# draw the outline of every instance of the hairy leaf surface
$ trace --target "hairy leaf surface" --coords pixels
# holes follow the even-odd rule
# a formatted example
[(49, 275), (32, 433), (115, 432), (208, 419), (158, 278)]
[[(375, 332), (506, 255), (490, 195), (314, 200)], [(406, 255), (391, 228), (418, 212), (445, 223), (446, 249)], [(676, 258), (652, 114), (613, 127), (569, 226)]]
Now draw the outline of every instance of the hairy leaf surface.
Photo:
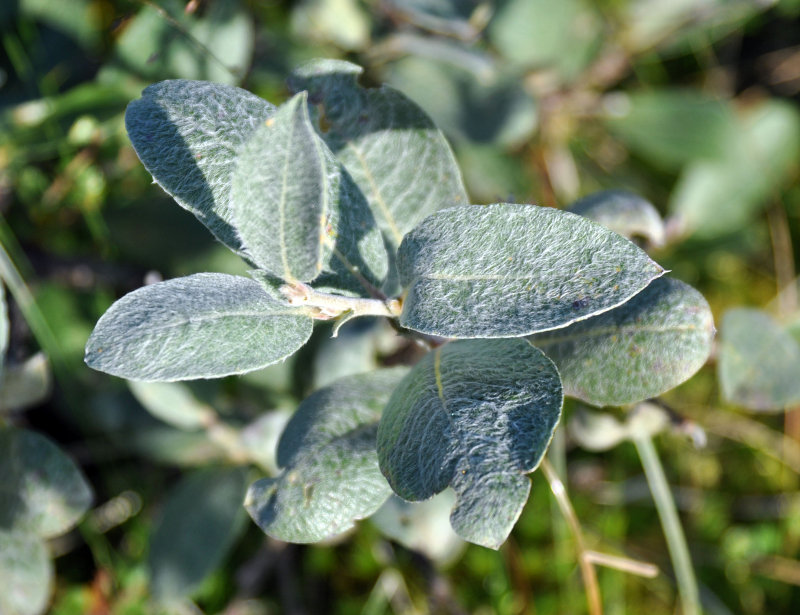
[(74, 526), (90, 506), (92, 498), (91, 490), (78, 466), (49, 439), (35, 432), (13, 428), (0, 429), (0, 529), (17, 530), (33, 533), (44, 538), (54, 537), (64, 533)]
[(531, 483), (526, 475), (537, 467), (548, 446), (561, 412), (562, 388), (556, 368), (544, 354), (523, 340), (473, 340), (452, 342), (431, 352), (417, 364), (395, 390), (386, 406), (378, 430), (378, 455), (381, 469), (395, 492), (404, 499), (414, 501), (427, 499), (449, 486), (456, 492), (457, 504), (451, 515), (451, 522), (457, 533), (468, 541), (497, 549), (508, 536), (528, 497)]
[(381, 284), (388, 268), (388, 260), (380, 233), (364, 196), (315, 131), (309, 119), (305, 93), (300, 93), (280, 107), (273, 116), (258, 128), (238, 156), (238, 166), (233, 175), (232, 194), (235, 224), (254, 261), (264, 270), (285, 280), (312, 281), (326, 269), (347, 277), (352, 272), (364, 275), (372, 284)]
[(191, 212), (222, 242), (235, 251), (245, 254), (245, 248), (234, 227), (231, 200), (231, 180), (240, 148), (274, 112), (275, 108), (272, 104), (240, 88), (201, 81), (170, 80), (151, 85), (143, 91), (142, 98), (129, 104), (125, 117), (127, 131), (139, 158), (158, 184), (183, 207)]
[(0, 613), (11, 615), (41, 615), (47, 607), (53, 584), (53, 567), (46, 544), (38, 535), (21, 531), (7, 531), (0, 528)]
[(800, 344), (786, 331), (781, 328), (767, 313), (760, 310), (744, 308), (736, 308), (726, 311), (722, 321), (718, 364), (718, 376), (723, 397), (730, 402), (756, 411), (780, 410), (800, 402)]
[(628, 238), (636, 236), (644, 237), (654, 246), (662, 246), (665, 240), (665, 228), (663, 220), (653, 204), (636, 194), (622, 190), (608, 190), (594, 193), (580, 199), (569, 206), (568, 211), (586, 217)]
[(130, 293), (112, 305), (98, 322), (87, 344), (85, 360), (90, 367), (124, 378), (147, 381), (166, 381), (201, 378), (213, 378), (255, 370), (284, 359), (302, 346), (311, 335), (312, 319), (299, 309), (290, 307), (267, 294), (259, 282), (243, 277), (212, 273), (203, 273), (146, 286)]
[(186, 596), (202, 581), (204, 577), (217, 567), (243, 528), (245, 518), (241, 510), (241, 504), (246, 484), (246, 468), (213, 468), (200, 470), (186, 476), (169, 495), (164, 505), (162, 514), (153, 531), (148, 560), (155, 596), (165, 601)]
[(337, 60), (315, 60), (294, 71), (288, 83), (293, 91), (308, 90), (310, 104), (322, 104), (326, 129), (322, 136), (335, 155), (345, 166), (368, 200), (378, 224), (392, 246), (397, 246), (405, 234), (427, 215), (443, 207), (467, 203), (467, 198), (453, 154), (442, 134), (422, 110), (402, 94), (386, 86), (376, 89), (363, 89), (356, 82), (363, 69), (353, 64)]
[(491, 205), (450, 208), (430, 216), (404, 238), (397, 256), (401, 282), (408, 290), (400, 320), (403, 326), (425, 333), (447, 337), (475, 338), (512, 337), (562, 327), (621, 305), (665, 272), (634, 244), (600, 225), (570, 213), (529, 205), (495, 204)]
[(264, 532), (278, 539), (293, 542), (316, 542), (343, 532), (353, 527), (355, 521), (367, 517), (376, 511), (392, 493), (380, 471), (375, 448), (377, 425), (382, 409), (396, 385), (408, 371), (404, 368), (394, 368), (343, 378), (316, 392), (303, 401), (285, 429), (278, 446), (278, 464), (285, 469), (279, 478), (263, 478), (250, 486), (245, 505), (251, 516)]
[(629, 404), (662, 394), (687, 380), (704, 364), (709, 355), (714, 334), (713, 318), (708, 304), (701, 294), (689, 285), (671, 278), (660, 278), (620, 307), (561, 329), (532, 336), (529, 340), (548, 355), (558, 367), (566, 394), (599, 406)]

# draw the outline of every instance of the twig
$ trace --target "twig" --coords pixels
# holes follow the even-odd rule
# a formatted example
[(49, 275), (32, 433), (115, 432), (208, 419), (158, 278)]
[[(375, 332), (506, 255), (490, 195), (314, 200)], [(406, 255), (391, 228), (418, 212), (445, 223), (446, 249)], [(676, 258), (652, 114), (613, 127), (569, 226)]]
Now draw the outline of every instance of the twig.
[(649, 578), (656, 578), (659, 574), (659, 570), (657, 566), (648, 562), (643, 562), (625, 557), (590, 550), (585, 552), (585, 557), (594, 564), (600, 565), (638, 576)]

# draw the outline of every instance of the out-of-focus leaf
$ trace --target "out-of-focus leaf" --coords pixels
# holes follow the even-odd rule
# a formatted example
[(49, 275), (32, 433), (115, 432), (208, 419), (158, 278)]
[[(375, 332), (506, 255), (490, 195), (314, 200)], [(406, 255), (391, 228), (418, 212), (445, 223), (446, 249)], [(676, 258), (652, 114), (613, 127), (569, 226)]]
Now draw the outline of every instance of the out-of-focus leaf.
[(529, 341), (545, 352), (558, 366), (566, 394), (599, 406), (629, 404), (659, 395), (677, 386), (693, 375), (708, 359), (715, 330), (711, 311), (704, 297), (691, 286), (672, 278), (659, 278), (621, 306), (597, 316), (573, 324), (568, 327), (532, 336)]
[(356, 83), (362, 68), (348, 62), (333, 60), (315, 60), (295, 70), (288, 81), (292, 91), (308, 90), (310, 103), (322, 106), (326, 129), (321, 136), (346, 168), (367, 198), (379, 226), (392, 246), (398, 246), (404, 235), (429, 213), (446, 206), (467, 203), (467, 198), (454, 157), (442, 134), (420, 108), (400, 93), (384, 85), (378, 89), (363, 89)]
[(270, 297), (258, 282), (242, 277), (206, 272), (143, 287), (118, 300), (99, 320), (86, 345), (86, 363), (94, 369), (129, 379), (148, 381), (166, 381), (218, 377), (255, 370), (277, 362), (292, 354), (309, 339), (313, 320), (302, 312)]
[(515, 64), (531, 68), (556, 70), (564, 80), (571, 80), (588, 64), (597, 49), (602, 32), (599, 21), (592, 5), (581, 0), (560, 0), (554, 3), (547, 0), (508, 0), (499, 7), (488, 27), (489, 39), (498, 49), (502, 55)]
[(72, 37), (83, 46), (96, 52), (101, 41), (101, 36), (103, 25), (101, 18), (102, 14), (91, 0), (60, 0), (54, 3), (47, 0), (21, 0), (19, 9), (23, 16), (41, 21)]
[(200, 470), (186, 476), (167, 497), (161, 516), (155, 526), (151, 540), (148, 561), (154, 595), (162, 601), (169, 602), (189, 595), (209, 573), (219, 565), (244, 527), (244, 516), (240, 507), (246, 489), (246, 468), (216, 468)]
[(237, 156), (237, 167), (232, 176), (232, 199), (234, 206), (234, 225), (253, 260), (264, 270), (284, 280), (308, 282), (315, 279), (323, 270), (341, 270), (342, 276), (353, 270), (377, 286), (382, 285), (388, 269), (388, 259), (381, 234), (364, 196), (315, 131), (308, 116), (307, 95), (303, 91), (281, 106), (265, 124), (257, 128)]
[(519, 158), (491, 145), (479, 145), (465, 142), (456, 145), (456, 153), (469, 193), (476, 203), (513, 202), (520, 200), (522, 195), (530, 194), (532, 190), (531, 176), (523, 161)]
[(765, 312), (756, 309), (734, 308), (724, 314), (721, 327), (718, 363), (718, 376), (723, 397), (730, 402), (755, 411), (782, 410), (786, 407), (800, 402), (800, 345), (789, 333), (785, 331)]
[(245, 249), (234, 225), (234, 213), (231, 201), (231, 180), (237, 164), (238, 152), (264, 122), (274, 114), (275, 106), (242, 89), (213, 83), (182, 80), (170, 80), (150, 86), (143, 91), (141, 99), (130, 102), (125, 117), (127, 131), (141, 161), (157, 182), (182, 207), (193, 213), (220, 241), (235, 251), (244, 253)]
[(419, 104), (432, 118), (441, 129), (452, 138), (482, 143), (495, 143), (502, 146), (513, 146), (524, 142), (537, 127), (537, 108), (535, 102), (524, 89), (518, 76), (504, 75), (494, 72), (487, 78), (481, 79), (472, 72), (445, 63), (414, 57), (410, 57), (391, 64), (386, 80)]
[(0, 281), (0, 387), (4, 387), (4, 376), (3, 374), (5, 362), (5, 357), (8, 346), (9, 336), (9, 325), (5, 293), (3, 284)]
[(289, 410), (280, 410), (268, 411), (254, 421), (245, 426), (241, 431), (241, 443), (252, 459), (271, 474), (278, 474), (280, 470), (277, 460), (277, 448), (279, 440), (292, 414)]
[(736, 142), (738, 128), (735, 114), (728, 103), (691, 90), (657, 90), (622, 94), (619, 106), (624, 110), (607, 121), (609, 129), (623, 140), (630, 149), (646, 158), (655, 165), (671, 170), (679, 169), (688, 162), (697, 159), (715, 160), (725, 156)]
[(495, 204), (447, 209), (430, 216), (404, 238), (398, 254), (398, 267), (401, 282), (407, 290), (400, 321), (403, 326), (432, 335), (467, 338), (514, 337), (560, 327), (606, 311), (623, 303), (665, 272), (633, 243), (600, 225), (579, 216), (558, 210), (530, 205)]
[(448, 489), (428, 500), (421, 502), (408, 502), (393, 494), (386, 502), (370, 519), (385, 535), (410, 549), (420, 552), (440, 564), (448, 563), (457, 557), (464, 549), (466, 543), (453, 530), (449, 521), (449, 516), (456, 502), (456, 497), (452, 490)]
[(787, 101), (770, 100), (748, 110), (738, 123), (736, 141), (723, 155), (714, 160), (693, 162), (683, 173), (671, 196), (670, 209), (680, 221), (685, 231), (694, 233), (698, 237), (709, 238), (741, 228), (765, 202), (784, 186), (800, 164), (800, 113), (797, 106)]
[(392, 392), (407, 370), (403, 368), (393, 368), (345, 378), (317, 391), (303, 401), (285, 429), (278, 447), (278, 463), (285, 469), (279, 478), (263, 478), (250, 486), (245, 504), (250, 515), (264, 532), (278, 539), (293, 542), (316, 542), (341, 533), (353, 527), (355, 521), (368, 517), (378, 509), (392, 492), (379, 470), (375, 444), (377, 425), (381, 411)]
[(592, 451), (603, 451), (611, 449), (623, 441), (643, 435), (651, 437), (664, 430), (670, 423), (669, 418), (664, 410), (655, 404), (645, 402), (637, 405), (634, 409), (630, 411), (624, 421), (619, 420), (609, 413), (580, 408), (573, 413), (567, 425), (568, 434), (584, 449)]
[(46, 399), (50, 392), (51, 384), (51, 375), (49, 363), (46, 356), (42, 353), (38, 353), (21, 364), (7, 366), (3, 375), (0, 390), (0, 414), (9, 411), (21, 410), (34, 405)]
[(11, 531), (0, 529), (0, 612), (4, 615), (41, 615), (47, 607), (53, 584), (53, 567), (47, 547), (42, 539), (37, 535), (19, 530)]
[(116, 43), (111, 62), (101, 70), (100, 79), (106, 82), (132, 75), (145, 81), (156, 81), (164, 79), (199, 79), (235, 85), (243, 79), (253, 51), (254, 29), (252, 19), (244, 2), (237, 0), (209, 3), (202, 15), (189, 15), (184, 10), (184, 5), (178, 0), (160, 0), (158, 6), (145, 6), (125, 28)]
[(92, 498), (91, 490), (78, 466), (49, 439), (35, 432), (13, 428), (3, 428), (0, 433), (0, 528), (34, 533), (44, 538), (54, 537), (64, 533), (74, 526), (90, 506)]
[(368, 319), (359, 318), (341, 329), (336, 338), (328, 337), (322, 341), (314, 357), (314, 388), (324, 387), (341, 378), (370, 371), (378, 367), (377, 356), (377, 338), (380, 325)]
[(295, 34), (301, 39), (309, 39), (325, 43), (330, 42), (345, 50), (359, 50), (364, 48), (369, 41), (371, 24), (368, 15), (357, 0), (303, 0), (293, 9), (291, 22)]
[(663, 245), (665, 238), (665, 227), (662, 218), (652, 203), (633, 193), (622, 190), (607, 190), (588, 195), (571, 204), (567, 209), (571, 212), (586, 217), (628, 238), (643, 237), (652, 245), (657, 247)]
[(198, 429), (208, 424), (215, 414), (213, 410), (199, 401), (185, 384), (177, 383), (130, 381), (129, 386), (133, 394), (146, 410), (157, 418), (178, 428), (188, 430)]
[(425, 500), (451, 486), (456, 494), (457, 504), (451, 515), (452, 528), (463, 538), (471, 542), (496, 549), (504, 542), (520, 514), (529, 494), (531, 480), (525, 475), (537, 467), (549, 444), (560, 415), (563, 397), (557, 369), (544, 354), (521, 339), (455, 341), (436, 349), (422, 359), (396, 388), (385, 408), (378, 430), (378, 456), (381, 469), (395, 492), (404, 499), (414, 501)]

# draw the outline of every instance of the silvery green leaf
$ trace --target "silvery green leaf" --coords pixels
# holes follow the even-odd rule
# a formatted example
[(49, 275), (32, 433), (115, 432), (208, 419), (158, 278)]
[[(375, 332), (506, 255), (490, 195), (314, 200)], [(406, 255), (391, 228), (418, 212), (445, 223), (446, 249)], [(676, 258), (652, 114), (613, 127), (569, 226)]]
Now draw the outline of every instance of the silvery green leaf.
[(531, 483), (526, 475), (537, 467), (547, 448), (560, 415), (563, 397), (560, 380), (554, 365), (542, 352), (521, 339), (501, 340), (470, 340), (451, 342), (426, 355), (396, 388), (385, 408), (378, 430), (378, 455), (381, 469), (395, 492), (404, 499), (415, 501), (427, 499), (449, 487), (456, 492), (457, 504), (451, 515), (452, 526), (461, 537), (471, 542), (496, 549), (506, 540), (528, 497)]
[(220, 377), (255, 370), (277, 362), (291, 355), (307, 341), (312, 331), (312, 319), (303, 312), (269, 296), (258, 282), (242, 277), (212, 273), (203, 273), (146, 286), (131, 293), (114, 303), (98, 322), (87, 343), (85, 360), (90, 367), (114, 375), (134, 380), (157, 381)]
[(449, 521), (451, 511), (456, 502), (455, 493), (448, 489), (423, 502), (408, 502), (393, 494), (369, 520), (385, 535), (408, 548), (422, 553), (439, 564), (447, 563), (455, 559), (464, 549), (465, 543), (453, 530)]
[(646, 238), (652, 246), (662, 246), (665, 241), (665, 228), (663, 220), (653, 204), (636, 194), (623, 190), (606, 190), (591, 194), (576, 201), (569, 206), (568, 211), (588, 218), (628, 238), (637, 236)]
[(246, 484), (246, 468), (208, 468), (190, 473), (178, 483), (168, 496), (161, 515), (153, 530), (148, 561), (154, 595), (164, 602), (181, 598), (191, 593), (209, 573), (218, 566), (245, 526), (241, 506)]
[(278, 446), (278, 464), (285, 469), (279, 477), (261, 479), (250, 487), (245, 504), (250, 515), (264, 532), (281, 540), (304, 543), (319, 541), (341, 533), (353, 527), (355, 521), (369, 516), (377, 510), (392, 492), (379, 470), (375, 444), (377, 425), (381, 411), (394, 388), (406, 372), (406, 368), (392, 368), (344, 378), (314, 393), (302, 402), (285, 429)]
[(453, 154), (441, 133), (420, 108), (400, 93), (386, 86), (376, 89), (362, 89), (356, 81), (363, 69), (353, 64), (337, 60), (315, 60), (295, 70), (289, 80), (292, 91), (308, 90), (310, 103), (323, 106), (325, 129), (322, 136), (329, 147), (344, 165), (367, 198), (379, 226), (392, 246), (397, 246), (405, 234), (427, 215), (443, 207), (467, 203), (467, 198)]
[(570, 213), (531, 205), (495, 204), (487, 206), (456, 207), (433, 214), (405, 237), (397, 255), (401, 282), (407, 290), (400, 321), (403, 326), (432, 335), (466, 338), (514, 337), (565, 326), (621, 305), (665, 271), (634, 244), (600, 225)]
[(566, 394), (598, 406), (629, 404), (659, 395), (677, 386), (693, 375), (707, 361), (715, 331), (712, 313), (704, 297), (691, 286), (672, 278), (661, 278), (652, 282), (647, 288), (619, 307), (561, 329), (531, 336), (529, 340), (548, 355), (558, 367)]
[(91, 490), (78, 466), (49, 439), (35, 432), (13, 428), (3, 428), (0, 433), (0, 528), (30, 532), (45, 538), (57, 536), (71, 529), (83, 515), (91, 504), (92, 496)]
[(2, 379), (2, 386), (0, 386), (0, 414), (7, 411), (22, 410), (37, 404), (46, 399), (50, 392), (51, 386), (51, 375), (49, 361), (43, 353), (39, 352), (20, 364), (6, 366)]
[(154, 382), (130, 381), (128, 385), (134, 396), (145, 409), (157, 418), (180, 429), (189, 430), (199, 429), (209, 424), (215, 417), (215, 412), (196, 398), (186, 384), (170, 382)]
[(125, 116), (126, 128), (139, 158), (158, 184), (183, 207), (193, 213), (217, 238), (231, 249), (240, 253), (247, 252), (234, 228), (231, 198), (231, 181), (240, 148), (274, 112), (275, 106), (244, 90), (235, 87), (200, 81), (170, 80), (154, 84), (143, 91), (141, 99), (129, 103)]
[(301, 93), (282, 105), (266, 123), (258, 128), (238, 156), (238, 165), (232, 180), (235, 225), (253, 259), (261, 269), (284, 280), (308, 282), (318, 277), (324, 269), (346, 275), (348, 269), (355, 269), (377, 285), (381, 284), (389, 266), (382, 238), (364, 197), (316, 132), (309, 119), (305, 93)]
[(790, 333), (784, 330), (766, 313), (758, 309), (736, 308), (726, 311), (722, 320), (717, 368), (722, 395), (729, 402), (755, 411), (781, 410), (800, 402), (800, 346)]
[(40, 615), (46, 611), (53, 584), (53, 567), (46, 544), (38, 535), (18, 530), (12, 531), (0, 529), (0, 613), (7, 615)]

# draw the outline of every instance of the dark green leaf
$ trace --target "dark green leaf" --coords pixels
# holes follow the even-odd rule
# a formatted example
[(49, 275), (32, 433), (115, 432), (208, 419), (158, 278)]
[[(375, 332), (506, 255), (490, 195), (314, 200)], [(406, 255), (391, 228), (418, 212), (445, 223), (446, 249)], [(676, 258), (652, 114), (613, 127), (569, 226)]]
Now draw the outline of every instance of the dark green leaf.
[(246, 251), (233, 225), (234, 215), (231, 202), (231, 181), (240, 148), (274, 112), (275, 106), (248, 92), (234, 87), (198, 81), (172, 80), (152, 85), (143, 91), (142, 98), (129, 104), (125, 118), (127, 131), (141, 161), (159, 185), (183, 207), (193, 213), (221, 242), (240, 254)]
[(335, 60), (316, 60), (297, 69), (289, 80), (293, 91), (309, 90), (309, 103), (323, 105), (326, 130), (322, 135), (328, 145), (349, 172), (368, 200), (379, 226), (393, 246), (398, 245), (405, 234), (427, 215), (442, 207), (466, 203), (467, 199), (453, 155), (443, 136), (421, 109), (400, 93), (386, 86), (376, 89), (363, 89), (356, 83), (362, 68), (347, 62)]
[(3, 428), (0, 433), (0, 529), (25, 531), (47, 538), (63, 534), (74, 526), (90, 506), (92, 498), (91, 490), (79, 468), (61, 449), (44, 436), (31, 431), (13, 428)]
[(246, 278), (222, 274), (206, 273), (179, 278), (140, 288), (114, 303), (98, 322), (86, 346), (86, 362), (92, 368), (125, 378), (148, 381), (168, 381), (186, 379), (219, 377), (255, 370), (279, 361), (291, 355), (307, 341), (312, 331), (312, 319), (299, 309), (290, 307), (267, 294), (258, 282)]
[(573, 324), (565, 328), (532, 336), (529, 341), (545, 352), (557, 365), (563, 381), (565, 394), (599, 406), (629, 404), (662, 394), (687, 380), (704, 364), (710, 354), (714, 331), (713, 317), (707, 302), (700, 293), (687, 284), (671, 278), (659, 278), (623, 305), (600, 315)]
[(476, 340), (452, 342), (428, 354), (396, 388), (384, 411), (378, 430), (378, 454), (381, 469), (395, 492), (404, 499), (414, 501), (427, 499), (449, 486), (454, 489), (458, 503), (451, 516), (451, 523), (458, 534), (469, 541), (496, 549), (505, 541), (526, 502), (531, 481), (524, 475), (537, 467), (548, 446), (561, 412), (562, 388), (556, 368), (545, 355), (523, 340), (509, 340)]
[(737, 308), (726, 311), (722, 321), (718, 363), (718, 376), (722, 394), (727, 401), (755, 411), (780, 410), (800, 402), (800, 345), (788, 332), (783, 330), (767, 313), (755, 309)]
[(221, 468), (200, 470), (188, 475), (175, 487), (166, 500), (162, 514), (153, 531), (148, 561), (154, 595), (165, 602), (183, 597), (191, 593), (205, 577), (219, 565), (244, 526), (244, 517), (241, 513), (241, 503), (246, 489), (246, 468)]
[(285, 469), (279, 478), (263, 478), (251, 486), (245, 504), (250, 515), (263, 531), (277, 539), (294, 542), (316, 542), (343, 532), (353, 527), (355, 521), (367, 517), (377, 510), (390, 495), (391, 490), (379, 470), (375, 445), (377, 426), (381, 411), (394, 388), (406, 372), (406, 368), (394, 368), (344, 378), (316, 392), (303, 401), (285, 429), (278, 447), (278, 463)]
[(570, 213), (529, 205), (495, 204), (452, 208), (430, 216), (404, 238), (398, 254), (398, 266), (402, 285), (408, 289), (400, 321), (403, 326), (429, 334), (447, 337), (511, 337), (561, 327), (603, 312), (622, 304), (665, 272), (634, 244), (600, 225)]

